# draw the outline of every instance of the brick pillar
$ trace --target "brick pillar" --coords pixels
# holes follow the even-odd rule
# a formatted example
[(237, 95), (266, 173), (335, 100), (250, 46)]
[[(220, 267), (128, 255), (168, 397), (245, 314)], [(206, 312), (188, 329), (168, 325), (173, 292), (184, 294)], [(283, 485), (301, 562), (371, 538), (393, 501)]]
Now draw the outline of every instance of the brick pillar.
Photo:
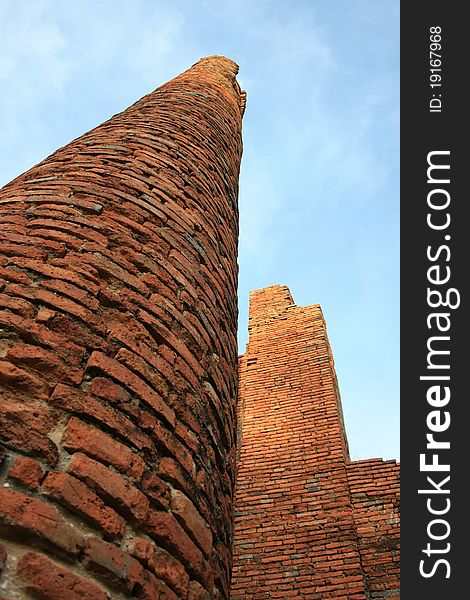
[(241, 358), (239, 411), (241, 439), (235, 506), (235, 536), (232, 599), (237, 600), (277, 598), (342, 599), (347, 598), (361, 600), (367, 598), (358, 545), (346, 468), (349, 457), (334, 366), (323, 316), (319, 305), (296, 307), (286, 286), (272, 286), (252, 293), (250, 298), (249, 339), (246, 352)]
[(199, 599), (228, 597), (231, 557), (237, 378), (237, 300), (238, 178), (242, 147), (240, 126), (246, 98), (235, 79), (238, 67), (224, 57), (210, 57), (60, 150), (3, 188), (0, 193), (0, 381), (2, 396), (0, 426), (2, 486), (0, 490), (0, 595), (10, 599), (39, 597), (49, 600), (92, 600), (130, 598)]

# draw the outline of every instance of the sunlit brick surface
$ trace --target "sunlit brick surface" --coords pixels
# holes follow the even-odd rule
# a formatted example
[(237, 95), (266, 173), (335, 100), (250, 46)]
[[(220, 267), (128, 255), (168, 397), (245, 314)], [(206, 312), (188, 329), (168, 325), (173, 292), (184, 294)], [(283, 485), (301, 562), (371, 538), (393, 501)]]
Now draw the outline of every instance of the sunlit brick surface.
[(250, 298), (249, 341), (246, 352), (240, 359), (239, 436), (240, 443), (235, 504), (235, 534), (232, 600), (277, 598), (334, 599), (398, 598), (398, 467), (394, 461), (385, 463), (379, 460), (350, 463), (333, 361), (320, 305), (301, 307), (294, 304), (287, 287), (273, 286), (252, 293)]

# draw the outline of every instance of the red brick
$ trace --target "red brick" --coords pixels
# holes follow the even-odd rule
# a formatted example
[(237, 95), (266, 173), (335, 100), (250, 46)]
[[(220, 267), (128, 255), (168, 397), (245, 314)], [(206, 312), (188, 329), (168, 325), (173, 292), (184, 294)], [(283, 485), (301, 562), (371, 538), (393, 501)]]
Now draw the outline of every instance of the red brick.
[(9, 294), (13, 296), (17, 296), (36, 301), (69, 314), (80, 319), (90, 325), (93, 325), (96, 329), (98, 326), (98, 321), (95, 316), (94, 313), (64, 296), (37, 287), (25, 286), (18, 284), (9, 284), (5, 289), (5, 293)]
[[(63, 231), (75, 237), (86, 240), (90, 240), (99, 245), (107, 246), (107, 238), (99, 233), (96, 229), (92, 229), (83, 225), (84, 218), (80, 224), (72, 222), (72, 218), (66, 219), (59, 219), (36, 218), (31, 220), (27, 223), (27, 227), (34, 233), (36, 229), (51, 229), (54, 231)], [(85, 221), (92, 225), (91, 221)]]
[(122, 364), (115, 360), (99, 352), (93, 352), (87, 364), (88, 369), (94, 368), (100, 370), (109, 376), (115, 379), (135, 393), (150, 406), (157, 414), (168, 422), (173, 428), (175, 423), (175, 417), (174, 413), (164, 402), (159, 395), (154, 392), (145, 382)]
[(162, 448), (165, 453), (169, 453), (173, 455), (181, 466), (185, 469), (192, 478), (194, 478), (196, 473), (195, 465), (192, 457), (190, 453), (169, 430), (157, 421), (154, 425), (152, 432), (152, 436), (155, 440), (156, 445), (161, 448)]
[(139, 450), (143, 450), (150, 456), (154, 455), (155, 451), (154, 446), (149, 436), (146, 435), (125, 416), (121, 413), (113, 408), (107, 406), (93, 397), (71, 387), (59, 383), (49, 399), (50, 404), (64, 409), (69, 412), (90, 417), (98, 421), (100, 425), (112, 430), (120, 436), (128, 441)]
[(90, 389), (91, 393), (112, 403), (127, 403), (130, 399), (130, 395), (128, 391), (108, 379), (101, 377), (95, 377), (91, 382)]
[(101, 281), (97, 270), (93, 266), (82, 261), (82, 257), (81, 253), (70, 251), (67, 254), (66, 258), (53, 258), (49, 260), (49, 264), (67, 269), (72, 269), (74, 273), (80, 274), (82, 276), (93, 284), (93, 290), (96, 286), (100, 287)]
[(140, 522), (144, 520), (147, 514), (149, 503), (145, 495), (129, 482), (121, 476), (107, 467), (81, 453), (77, 453), (73, 455), (72, 460), (68, 468), (69, 472), (83, 481), (111, 506), (130, 520)]
[(26, 590), (48, 600), (110, 600), (108, 595), (94, 583), (77, 575), (68, 569), (48, 559), (42, 554), (34, 552), (28, 552), (22, 556), (17, 565), (17, 573), (24, 583)]
[(15, 333), (26, 342), (33, 341), (39, 345), (55, 350), (59, 355), (72, 364), (80, 364), (85, 350), (74, 343), (70, 343), (66, 337), (58, 333), (53, 332), (43, 325), (21, 317), (12, 313), (5, 311), (0, 311), (0, 326)]
[(177, 593), (179, 598), (186, 598), (188, 590), (189, 577), (182, 564), (169, 553), (148, 540), (143, 538), (137, 538), (133, 540), (130, 551), (133, 556), (139, 560), (158, 577), (162, 580)]
[(208, 591), (203, 588), (199, 583), (195, 581), (191, 581), (189, 585), (189, 589), (188, 593), (187, 600), (211, 600), (211, 596)]
[(42, 490), (48, 496), (56, 500), (61, 504), (65, 506), (73, 512), (83, 517), (105, 533), (107, 535), (111, 537), (120, 537), (124, 532), (126, 522), (114, 510), (107, 505), (81, 481), (65, 473), (58, 472), (56, 473), (49, 473), (42, 484)]
[[(111, 350), (111, 346), (107, 342), (97, 335), (91, 332), (87, 324), (67, 315), (56, 312), (50, 311), (49, 316), (47, 319), (47, 324), (50, 330), (59, 334), (69, 341), (92, 350), (98, 349), (106, 352)], [(39, 320), (39, 312), (37, 319)]]
[(142, 488), (143, 490), (153, 504), (154, 503), (158, 508), (167, 509), (170, 503), (170, 489), (168, 485), (152, 472), (147, 471), (143, 476), (142, 481)]
[(53, 279), (63, 280), (76, 285), (92, 293), (96, 293), (100, 289), (98, 285), (94, 284), (88, 279), (85, 278), (79, 273), (70, 269), (58, 267), (41, 261), (24, 258), (13, 258), (8, 261), (7, 265), (12, 265), (32, 271)]
[(51, 376), (66, 383), (81, 384), (83, 374), (82, 370), (65, 364), (56, 353), (39, 347), (27, 344), (16, 344), (8, 350), (6, 358), (16, 365), (23, 365), (45, 376)]
[[(31, 303), (21, 298), (17, 298), (1, 293), (0, 294), (0, 307), (11, 311), (16, 313), (21, 316), (27, 318), (34, 318), (36, 311), (36, 307)], [(1, 276), (1, 270), (0, 272), (0, 278)]]
[[(14, 244), (24, 244), (30, 250), (30, 254), (25, 255), (34, 258), (40, 258), (36, 247), (39, 246), (53, 253), (57, 253), (62, 255), (66, 252), (63, 244), (56, 242), (42, 239), (36, 236), (19, 234), (12, 232), (3, 231), (2, 236), (5, 240), (9, 240)], [(48, 255), (46, 254), (42, 254), (42, 258)], [(9, 254), (6, 252), (1, 252), (1, 254)], [(19, 251), (17, 255), (21, 255)]]
[(192, 481), (182, 467), (172, 457), (162, 457), (159, 461), (156, 467), (156, 471), (159, 476), (162, 479), (171, 483), (176, 488), (180, 489), (188, 495), (193, 496), (196, 483)]
[(47, 400), (51, 392), (51, 388), (45, 381), (30, 373), (5, 360), (0, 360), (0, 386), (11, 390), (15, 390), (37, 400)]
[(12, 243), (4, 242), (0, 242), (0, 254), (7, 256), (23, 256), (32, 258), (43, 259), (47, 258), (47, 252), (44, 250), (30, 246)]
[(193, 380), (203, 376), (203, 372), (200, 365), (196, 361), (184, 343), (178, 340), (178, 338), (167, 329), (160, 320), (153, 317), (145, 311), (141, 310), (138, 315), (141, 322), (150, 327), (162, 338), (165, 339), (170, 346), (177, 354), (179, 356), (183, 357), (183, 361), (187, 364), (191, 371), (190, 379)]
[(87, 568), (98, 574), (104, 579), (115, 585), (124, 585), (127, 592), (131, 593), (135, 586), (142, 576), (143, 569), (139, 562), (126, 552), (123, 551), (114, 544), (95, 539), (88, 539), (85, 549), (85, 557), (84, 562)]
[[(360, 504), (363, 498), (369, 498), (370, 482), (379, 483), (382, 488), (379, 494), (390, 492), (380, 474), (376, 478), (370, 473), (376, 466), (350, 464), (333, 359), (320, 306), (298, 307), (285, 286), (272, 286), (252, 293), (250, 299), (249, 341), (245, 355), (240, 358), (239, 368), (240, 378), (238, 414), (242, 427), (235, 499), (235, 528), (232, 594), (234, 598), (254, 597), (258, 599), (294, 597), (342, 599), (346, 597), (360, 600), (377, 595), (378, 584), (391, 591), (398, 585), (391, 559), (374, 547), (372, 560), (367, 556), (372, 547), (367, 545), (378, 524), (394, 513), (384, 510), (384, 497), (380, 497), (376, 513)], [(377, 567), (386, 564), (392, 583), (381, 574), (380, 585)], [(394, 546), (393, 540), (381, 527), (381, 539)], [(223, 510), (231, 505), (229, 500), (219, 504)]]
[(64, 448), (74, 451), (82, 452), (100, 461), (114, 466), (119, 470), (135, 478), (140, 478), (144, 470), (145, 463), (139, 455), (134, 452), (128, 447), (115, 440), (109, 435), (98, 429), (87, 424), (73, 416), (69, 421), (62, 440)]
[(20, 484), (33, 490), (37, 488), (44, 475), (44, 471), (39, 463), (33, 459), (25, 457), (16, 457), (10, 469), (8, 475), (12, 478), (17, 480)]
[(95, 311), (99, 308), (100, 304), (99, 300), (84, 290), (77, 286), (67, 282), (59, 280), (45, 280), (40, 282), (39, 286), (58, 294), (65, 296), (91, 310), (91, 311)]
[(74, 529), (67, 525), (55, 508), (44, 503), (37, 499), (18, 492), (0, 488), (0, 521), (10, 527), (14, 538), (19, 534), (31, 536), (56, 547), (69, 555), (78, 555), (83, 543), (82, 538)]
[(211, 584), (211, 571), (201, 552), (195, 545), (171, 513), (150, 510), (148, 516), (144, 529), (148, 535), (154, 539), (156, 543), (166, 549), (180, 559), (183, 564), (190, 575), (199, 580), (208, 588)]
[(0, 277), (6, 280), (11, 282), (24, 284), (29, 285), (33, 280), (25, 273), (16, 269), (12, 268), (5, 268), (2, 266), (0, 266)]
[(111, 277), (123, 282), (125, 285), (134, 289), (145, 296), (147, 292), (147, 288), (140, 280), (140, 279), (131, 274), (132, 269), (130, 263), (127, 271), (108, 257), (103, 255), (105, 253), (104, 249), (100, 249), (100, 252), (87, 253), (83, 257), (83, 262), (90, 264), (101, 274), (106, 278)]
[[(158, 368), (163, 365), (156, 366), (141, 358), (133, 349), (129, 350), (126, 348), (120, 348), (114, 357), (122, 364), (126, 366), (130, 371), (135, 372), (138, 376), (144, 382), (158, 395), (162, 398), (166, 398), (169, 392), (169, 385), (172, 382), (173, 370), (166, 376), (168, 380), (165, 380), (165, 374)], [(117, 337), (114, 333), (112, 339), (116, 341)], [(174, 426), (174, 422), (172, 421), (169, 425)], [(153, 364), (158, 361), (151, 360)], [(125, 345), (131, 345), (129, 343)]]
[(199, 513), (192, 502), (179, 490), (173, 490), (170, 507), (172, 512), (183, 526), (195, 543), (202, 549), (206, 556), (209, 556), (212, 548), (212, 533), (209, 526)]
[(187, 447), (190, 448), (194, 455), (200, 455), (200, 448), (199, 441), (197, 437), (194, 432), (193, 432), (180, 422), (178, 421), (175, 427), (175, 435), (180, 438)]
[(134, 593), (139, 600), (179, 600), (180, 597), (178, 596), (168, 587), (161, 580), (156, 578), (150, 571), (144, 570)]
[(5, 445), (26, 453), (30, 453), (49, 464), (56, 465), (58, 458), (58, 451), (56, 446), (47, 436), (56, 423), (53, 412), (48, 408), (36, 405), (31, 405), (21, 402), (14, 402), (4, 398), (0, 415), (0, 438)]

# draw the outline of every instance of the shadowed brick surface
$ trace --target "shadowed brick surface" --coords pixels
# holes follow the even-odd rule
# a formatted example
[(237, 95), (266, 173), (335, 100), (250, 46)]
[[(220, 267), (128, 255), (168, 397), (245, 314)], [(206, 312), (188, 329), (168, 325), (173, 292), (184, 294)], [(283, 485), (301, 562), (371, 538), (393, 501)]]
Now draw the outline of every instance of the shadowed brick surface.
[(386, 462), (379, 460), (350, 462), (334, 365), (320, 306), (296, 307), (287, 286), (272, 286), (252, 293), (250, 298), (249, 339), (246, 352), (240, 359), (239, 418), (240, 441), (235, 506), (235, 532), (232, 600), (260, 600), (270, 598), (338, 599), (399, 598), (398, 466), (394, 461)]
[(103, 124), (69, 144), (3, 188), (0, 193), (0, 379), (2, 397), (0, 433), (3, 486), (0, 490), (0, 554), (2, 593), (11, 598), (77, 599), (126, 598), (228, 598), (231, 560), (237, 383), (237, 299), (238, 179), (241, 155), (241, 121), (246, 98), (235, 79), (238, 68), (227, 58), (210, 56)]

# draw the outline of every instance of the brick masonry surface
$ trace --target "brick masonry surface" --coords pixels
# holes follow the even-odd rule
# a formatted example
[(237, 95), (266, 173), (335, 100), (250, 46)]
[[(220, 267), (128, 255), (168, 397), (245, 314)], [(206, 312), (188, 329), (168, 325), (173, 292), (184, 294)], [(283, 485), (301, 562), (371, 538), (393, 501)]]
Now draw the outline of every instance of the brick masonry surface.
[(350, 462), (334, 365), (320, 305), (296, 307), (287, 286), (272, 286), (252, 293), (250, 298), (249, 341), (245, 354), (239, 360), (240, 378), (238, 412), (239, 422), (239, 452), (235, 504), (235, 533), (231, 600), (259, 600), (271, 598), (336, 599), (377, 599), (397, 600), (399, 596), (399, 467), (395, 461), (370, 460)]
[(0, 442), (0, 599), (40, 598), (45, 600), (166, 599), (202, 600), (229, 597), (235, 455), (237, 380), (237, 302), (238, 178), (242, 148), (241, 123), (246, 97), (236, 82), (237, 65), (224, 57), (209, 57), (103, 124), (63, 148), (3, 188), (0, 193)]

